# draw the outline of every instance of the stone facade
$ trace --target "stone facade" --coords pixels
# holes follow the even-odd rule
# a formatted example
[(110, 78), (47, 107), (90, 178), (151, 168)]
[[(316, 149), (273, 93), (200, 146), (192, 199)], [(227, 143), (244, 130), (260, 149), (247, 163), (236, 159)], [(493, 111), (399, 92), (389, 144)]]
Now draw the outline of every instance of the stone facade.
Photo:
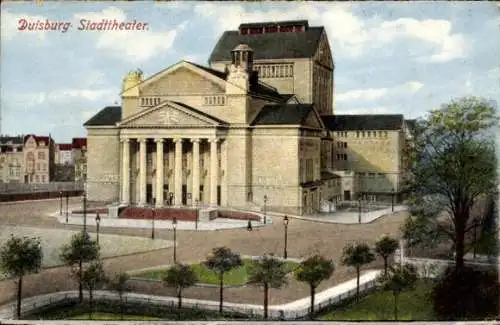
[[(276, 211), (305, 214), (317, 212), (326, 200), (335, 201), (344, 200), (370, 185), (360, 184), (356, 173), (369, 172), (377, 168), (387, 174), (387, 179), (376, 186), (385, 191), (395, 184), (401, 168), (398, 137), (402, 133), (394, 129), (389, 136), (372, 141), (368, 136), (359, 144), (354, 137), (345, 148), (362, 152), (363, 159), (352, 156), (342, 164), (338, 143), (343, 140), (336, 132), (336, 125), (329, 125), (333, 113), (334, 65), (326, 33), (322, 27), (309, 27), (307, 22), (293, 22), (293, 27), (277, 22), (275, 28), (277, 39), (290, 48), (291, 52), (272, 55), (260, 44), (259, 35), (252, 36), (245, 32), (245, 28), (267, 30), (268, 27), (240, 27), (240, 31), (225, 33), (212, 53), (209, 67), (182, 61), (148, 78), (144, 78), (141, 70), (128, 73), (122, 84), (122, 105), (106, 107), (84, 124), (87, 130), (87, 191), (89, 200), (119, 202), (125, 205), (205, 205), (244, 208), (265, 207)], [(297, 37), (296, 45), (287, 38), (295, 39), (294, 33), (306, 33)], [(301, 54), (293, 49), (308, 45)]]
[(23, 173), (24, 183), (48, 183), (53, 179), (55, 159), (55, 145), (54, 141), (51, 137), (31, 135), (24, 136), (24, 148), (23, 153), (24, 159), (24, 168)]
[(23, 143), (23, 137), (0, 137), (0, 183), (23, 183), (23, 168), (24, 164)]

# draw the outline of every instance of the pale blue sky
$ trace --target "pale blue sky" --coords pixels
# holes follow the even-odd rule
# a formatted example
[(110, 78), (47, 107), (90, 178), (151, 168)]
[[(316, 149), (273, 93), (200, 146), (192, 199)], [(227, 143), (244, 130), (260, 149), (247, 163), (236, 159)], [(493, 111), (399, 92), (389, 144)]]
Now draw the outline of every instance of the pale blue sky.
[[(149, 76), (183, 59), (205, 64), (218, 38), (224, 30), (237, 28), (240, 23), (273, 20), (308, 19), (311, 25), (326, 27), (336, 64), (335, 79), (336, 113), (403, 113), (409, 118), (415, 118), (453, 98), (476, 94), (500, 102), (499, 86), (500, 68), (499, 8), (497, 4), (481, 2), (454, 3), (446, 2), (381, 3), (296, 3), (192, 2), (155, 4), (151, 2), (131, 3), (108, 2), (90, 3), (75, 2), (47, 3), (40, 7), (30, 3), (3, 3), (1, 17), (1, 53), (2, 57), (1, 82), (2, 133), (11, 135), (33, 133), (53, 136), (57, 142), (68, 142), (72, 137), (85, 136), (84, 122), (105, 106), (120, 100), (119, 95), (122, 79), (126, 72), (140, 68)], [(77, 31), (78, 21), (85, 19), (137, 20), (149, 23), (149, 30), (136, 32), (103, 32)], [(19, 19), (31, 20), (69, 21), (73, 24), (65, 34), (60, 31), (17, 31)]]

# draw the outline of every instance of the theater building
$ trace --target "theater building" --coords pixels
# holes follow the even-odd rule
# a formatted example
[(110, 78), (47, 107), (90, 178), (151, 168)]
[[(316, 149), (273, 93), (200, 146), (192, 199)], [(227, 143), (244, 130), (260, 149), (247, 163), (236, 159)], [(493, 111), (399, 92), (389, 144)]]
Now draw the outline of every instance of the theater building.
[[(139, 70), (128, 73), (122, 82), (121, 105), (105, 107), (84, 124), (87, 131), (87, 194), (89, 200), (113, 202), (134, 206), (199, 205), (244, 208), (262, 207), (265, 203), (269, 209), (290, 213), (306, 214), (318, 211), (325, 200), (352, 200), (362, 189), (369, 190), (368, 186), (360, 181), (361, 173), (376, 173), (378, 184), (369, 187), (376, 197), (398, 191), (402, 164), (400, 153), (407, 135), (406, 123), (402, 115), (389, 115), (354, 123), (348, 115), (334, 116), (334, 63), (324, 27), (311, 27), (306, 20), (268, 23), (243, 24), (235, 31), (223, 32), (210, 56), (208, 66), (181, 61), (147, 78)], [(350, 153), (352, 149), (364, 151), (355, 156)], [(372, 161), (366, 164), (363, 157), (366, 153)]]

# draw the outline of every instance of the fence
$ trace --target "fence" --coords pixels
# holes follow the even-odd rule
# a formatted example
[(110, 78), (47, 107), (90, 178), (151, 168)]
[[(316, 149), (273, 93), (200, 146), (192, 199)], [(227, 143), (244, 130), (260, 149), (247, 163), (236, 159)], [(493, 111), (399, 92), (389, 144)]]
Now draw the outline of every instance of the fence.
[[(22, 304), (22, 315), (27, 315), (42, 311), (48, 308), (52, 308), (74, 302), (78, 297), (78, 291), (71, 291), (67, 292), (60, 292), (23, 299)], [(319, 311), (327, 307), (340, 304), (346, 300), (351, 299), (356, 293), (356, 278), (338, 286), (343, 288), (339, 290), (335, 287), (316, 294), (316, 299), (315, 310)], [(269, 319), (284, 320), (300, 319), (306, 317), (310, 310), (309, 297), (287, 304), (274, 306), (270, 306), (268, 311)], [(167, 297), (133, 293), (126, 293), (124, 296), (124, 303), (128, 305), (143, 306), (151, 307), (152, 306), (176, 309), (178, 300), (174, 297)], [(249, 318), (261, 318), (263, 315), (263, 305), (258, 305), (244, 304), (225, 302), (223, 305), (223, 312), (239, 315), (245, 315)], [(202, 300), (183, 298), (183, 308), (197, 310), (206, 310), (215, 312), (219, 310), (219, 301)], [(377, 284), (377, 279), (381, 271), (372, 271), (360, 277), (360, 293), (365, 293), (375, 288)], [(115, 302), (119, 302), (119, 298), (118, 294), (107, 291), (96, 291), (93, 295), (95, 300)], [(0, 310), (0, 319), (9, 319), (14, 318), (16, 305), (15, 303), (11, 303)], [(84, 291), (84, 296), (88, 299), (88, 293)], [(328, 292), (331, 290), (335, 292)]]
[(70, 191), (83, 191), (84, 189), (83, 183), (79, 182), (49, 182), (51, 183), (39, 184), (10, 183), (0, 183), (0, 194), (22, 194), (26, 193), (49, 192), (57, 192), (61, 191), (65, 192)]

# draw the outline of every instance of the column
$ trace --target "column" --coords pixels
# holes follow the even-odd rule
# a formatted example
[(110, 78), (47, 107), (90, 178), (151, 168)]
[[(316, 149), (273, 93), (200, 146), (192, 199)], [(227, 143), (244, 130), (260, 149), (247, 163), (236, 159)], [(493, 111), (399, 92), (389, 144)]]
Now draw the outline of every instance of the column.
[(163, 189), (164, 185), (164, 164), (163, 141), (165, 140), (161, 139), (155, 139), (156, 145), (156, 207), (163, 207), (164, 197), (164, 193)]
[(174, 188), (174, 205), (182, 205), (182, 139), (177, 138), (174, 139), (175, 147), (175, 162), (174, 171), (175, 175), (174, 180), (175, 183)]
[(200, 195), (200, 168), (199, 164), (200, 158), (200, 139), (191, 139), (191, 140), (193, 144), (193, 153), (192, 176), (193, 185), (192, 194), (192, 200), (193, 204), (199, 203), (200, 198), (199, 193)]
[(217, 206), (217, 193), (218, 171), (218, 164), (217, 149), (217, 145), (218, 139), (216, 138), (210, 140), (210, 153), (211, 151), (210, 158), (210, 205)]
[(122, 142), (123, 143), (122, 158), (122, 204), (127, 205), (130, 203), (130, 139), (123, 139)]
[(143, 138), (142, 139), (138, 139), (138, 140), (140, 144), (140, 150), (139, 179), (139, 205), (141, 206), (145, 206), (147, 202), (146, 201), (146, 146), (146, 140), (147, 139)]

